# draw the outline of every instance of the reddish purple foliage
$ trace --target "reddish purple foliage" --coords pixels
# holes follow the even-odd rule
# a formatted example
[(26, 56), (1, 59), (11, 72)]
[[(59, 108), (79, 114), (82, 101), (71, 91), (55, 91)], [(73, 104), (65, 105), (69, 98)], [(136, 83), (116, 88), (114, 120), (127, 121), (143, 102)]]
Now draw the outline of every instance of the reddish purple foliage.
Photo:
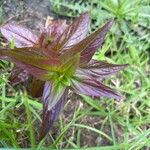
[[(38, 95), (39, 91), (44, 89), (42, 98), (43, 106), (43, 116), (40, 134), (40, 138), (43, 138), (48, 132), (54, 123), (57, 119), (64, 106), (65, 102), (67, 98), (68, 90), (72, 90), (78, 94), (82, 94), (96, 98), (100, 98), (104, 96), (115, 99), (119, 100), (123, 98), (123, 97), (119, 92), (115, 91), (101, 83), (100, 80), (121, 70), (125, 68), (128, 65), (120, 65), (110, 64), (106, 62), (100, 61), (92, 60), (92, 57), (97, 49), (102, 47), (105, 37), (112, 25), (112, 20), (110, 20), (101, 28), (91, 34), (87, 36), (89, 24), (90, 22), (88, 13), (84, 13), (69, 25), (66, 24), (65, 21), (60, 20), (52, 21), (47, 22), (46, 27), (42, 29), (40, 33), (38, 34), (33, 33), (28, 29), (19, 25), (13, 24), (6, 24), (0, 27), (0, 30), (3, 36), (10, 42), (14, 37), (16, 48), (12, 49), (5, 48), (0, 50), (0, 58), (8, 60), (14, 62), (16, 65), (12, 71), (10, 79), (11, 84), (15, 85), (28, 80), (32, 75), (34, 79), (32, 88), (30, 91), (31, 95), (36, 96)], [(42, 85), (45, 83), (45, 86)]]

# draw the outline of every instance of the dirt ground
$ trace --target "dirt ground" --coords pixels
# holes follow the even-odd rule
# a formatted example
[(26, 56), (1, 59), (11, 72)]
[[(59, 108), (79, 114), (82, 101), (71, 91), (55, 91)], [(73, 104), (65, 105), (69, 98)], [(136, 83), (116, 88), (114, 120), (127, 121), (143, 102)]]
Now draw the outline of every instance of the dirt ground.
[(39, 29), (43, 24), (46, 19), (47, 16), (52, 16), (50, 17), (58, 18), (58, 16), (56, 14), (52, 13), (51, 8), (50, 1), (48, 0), (12, 0), (1, 0), (0, 3), (0, 4), (2, 7), (2, 13), (4, 20), (4, 21), (11, 22), (17, 21), (18, 23), (23, 24), (24, 24), (29, 27), (35, 29)]

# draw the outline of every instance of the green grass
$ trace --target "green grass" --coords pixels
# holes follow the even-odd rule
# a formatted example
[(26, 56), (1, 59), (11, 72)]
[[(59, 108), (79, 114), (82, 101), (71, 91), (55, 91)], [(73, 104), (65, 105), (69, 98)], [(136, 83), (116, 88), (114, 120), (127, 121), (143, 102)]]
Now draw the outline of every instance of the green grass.
[[(65, 106), (65, 109), (59, 120), (56, 124), (57, 131), (54, 135), (54, 131), (50, 132), (48, 136), (40, 142), (38, 140), (38, 128), (39, 128), (42, 106), (37, 100), (27, 96), (25, 92), (10, 86), (8, 82), (9, 73), (7, 71), (0, 74), (0, 147), (5, 148), (18, 148), (37, 147), (37, 149), (61, 149), (106, 150), (143, 150), (150, 147), (150, 131), (149, 127), (150, 117), (150, 78), (149, 51), (150, 45), (146, 37), (150, 36), (147, 31), (150, 26), (146, 25), (146, 29), (142, 28), (142, 30), (144, 35), (134, 34), (133, 28), (128, 28), (129, 30), (127, 34), (123, 31), (116, 35), (117, 28), (114, 27), (109, 35), (103, 48), (95, 54), (94, 59), (101, 60), (105, 60), (112, 63), (121, 64), (128, 63), (129, 67), (116, 76), (112, 76), (109, 80), (105, 80), (106, 84), (122, 92), (126, 96), (125, 100), (121, 102), (117, 102), (111, 99), (103, 98), (96, 100), (82, 95), (82, 99), (76, 98), (69, 100)], [(93, 19), (97, 16), (96, 8), (92, 10), (88, 7), (84, 7), (83, 3), (77, 3), (73, 9), (70, 4), (66, 6), (71, 10), (76, 8), (80, 11), (72, 11), (74, 14), (69, 13), (70, 16), (75, 16), (85, 10), (89, 9)], [(131, 17), (126, 19), (126, 16), (119, 21), (119, 25), (122, 22), (133, 24), (135, 25), (145, 23), (145, 19), (135, 22), (135, 19), (140, 19), (140, 17), (136, 18)], [(88, 143), (84, 144), (83, 141), (83, 137), (87, 132), (89, 137), (92, 136), (95, 141), (94, 134), (97, 138), (95, 144)], [(11, 65), (4, 61), (0, 63), (1, 70), (5, 70)], [(92, 28), (97, 28), (97, 24), (100, 24), (101, 20), (101, 14), (100, 12), (95, 23), (93, 23)], [(141, 3), (136, 5), (140, 10), (142, 5), (150, 7), (150, 4), (146, 0)], [(55, 11), (60, 15), (61, 8), (58, 4), (61, 0), (57, 0), (57, 5), (55, 5)], [(120, 16), (121, 12), (117, 13), (108, 11), (106, 18), (102, 18), (104, 20), (110, 15), (114, 15)], [(130, 1), (126, 1), (126, 6), (131, 5)], [(120, 25), (125, 31), (127, 26)], [(121, 17), (114, 19), (117, 21)], [(138, 3), (142, 2), (137, 0)], [(99, 1), (96, 1), (99, 5)], [(148, 16), (146, 19), (150, 19)], [(91, 6), (90, 4), (86, 6)], [(87, 148), (92, 147), (94, 148)]]

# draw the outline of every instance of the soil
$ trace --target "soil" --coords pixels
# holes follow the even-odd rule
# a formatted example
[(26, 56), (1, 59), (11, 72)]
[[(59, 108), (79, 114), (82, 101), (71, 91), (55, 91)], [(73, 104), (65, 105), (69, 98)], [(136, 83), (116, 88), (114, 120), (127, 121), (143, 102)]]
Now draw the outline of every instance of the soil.
[(43, 27), (44, 21), (45, 21), (47, 16), (50, 16), (54, 18), (58, 18), (58, 16), (51, 11), (51, 7), (50, 2), (49, 0), (13, 0), (2, 0), (0, 3), (0, 4), (2, 7), (2, 14), (5, 22), (16, 22), (17, 20), (17, 23), (24, 24), (28, 27), (34, 29), (39, 29), (42, 25)]

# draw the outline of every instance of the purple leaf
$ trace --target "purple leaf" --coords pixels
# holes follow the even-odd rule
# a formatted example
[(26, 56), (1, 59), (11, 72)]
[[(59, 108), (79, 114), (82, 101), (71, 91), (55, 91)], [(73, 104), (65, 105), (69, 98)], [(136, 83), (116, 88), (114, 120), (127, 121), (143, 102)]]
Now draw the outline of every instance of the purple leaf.
[(19, 62), (15, 62), (15, 60), (12, 61), (16, 64), (16, 66), (22, 69), (23, 70), (25, 70), (32, 75), (38, 79), (43, 80), (41, 81), (45, 81), (49, 79), (50, 79), (49, 75), (50, 77), (50, 72), (46, 71), (48, 70), (41, 69), (37, 67), (36, 67), (26, 64)]
[(82, 50), (81, 57), (81, 64), (84, 64), (89, 62), (94, 54), (98, 48), (101, 48), (104, 41), (106, 35), (110, 29), (112, 25), (113, 21), (111, 20), (109, 21), (101, 28), (100, 29), (98, 36), (97, 35), (96, 40), (95, 38), (93, 42), (92, 40), (92, 42), (83, 52)]
[(98, 81), (85, 74), (79, 75), (78, 73), (75, 78), (71, 80), (72, 84), (72, 88), (74, 89), (76, 93), (81, 94), (82, 94), (93, 97), (93, 98), (97, 98), (106, 97), (113, 98), (119, 100), (123, 99), (123, 96), (118, 92), (113, 90), (107, 86), (104, 85)]
[(57, 67), (56, 66), (61, 63), (60, 62), (58, 58), (57, 57), (53, 58), (52, 57), (48, 57), (45, 52), (40, 49), (36, 47), (23, 47), (25, 48), (20, 48), (10, 49), (6, 50), (8, 49), (1, 49), (0, 51), (0, 55), (3, 56), (7, 56), (6, 59), (10, 60), (16, 63), (21, 63), (19, 62), (26, 64), (28, 64), (32, 66), (47, 70), (52, 71), (56, 71)]
[(85, 38), (86, 34), (88, 33), (88, 29), (90, 21), (89, 22), (89, 17), (88, 13), (85, 13), (83, 14), (78, 18), (74, 21), (73, 22), (72, 24), (68, 26), (64, 32), (60, 37), (61, 38), (57, 38), (59, 39), (55, 41), (57, 43), (54, 43), (53, 47), (54, 51), (60, 52), (63, 53), (75, 44), (76, 44)]
[(46, 31), (48, 35), (52, 36), (55, 40), (59, 37), (60, 37), (67, 27), (69, 25), (67, 25), (65, 20), (51, 20), (53, 21), (49, 22), (46, 28)]
[[(31, 77), (31, 76), (28, 72), (27, 70), (22, 69), (19, 67), (15, 66), (12, 71), (11, 74), (10, 78), (9, 76), (9, 81), (12, 86), (19, 85), (17, 84), (24, 83), (25, 87), (27, 88), (28, 94), (32, 96), (33, 97), (41, 97), (42, 95), (43, 90), (44, 86), (44, 81), (38, 80), (33, 77)], [(30, 67), (28, 66), (27, 66), (28, 68)], [(36, 72), (36, 70), (33, 71)]]
[[(46, 80), (50, 79), (50, 72), (44, 69), (39, 68), (35, 66), (25, 63), (22, 62), (14, 59), (15, 58), (8, 57), (7, 58), (6, 53), (2, 53), (5, 51), (1, 50), (0, 51), (0, 59), (2, 58), (3, 60), (7, 60), (12, 62), (16, 64), (17, 67), (23, 70), (25, 70), (32, 75), (38, 79), (45, 81)], [(15, 73), (14, 76), (12, 77), (15, 77)]]
[(49, 98), (48, 105), (48, 110), (51, 110), (53, 108), (63, 95), (65, 91), (66, 87), (67, 86), (60, 84), (62, 83), (58, 83), (56, 82), (55, 84), (55, 81), (52, 85), (52, 86), (49, 97), (48, 100)]
[(41, 127), (40, 132), (40, 139), (44, 138), (45, 136), (49, 131), (57, 119), (63, 108), (66, 100), (67, 99), (68, 89), (65, 89), (65, 90), (59, 99), (60, 100), (56, 103), (55, 107), (54, 105), (50, 111), (48, 107), (49, 103), (49, 99), (51, 94), (52, 86), (50, 82), (46, 82), (45, 85), (43, 95), (43, 115)]
[(7, 23), (9, 24), (6, 24), (0, 27), (0, 30), (3, 36), (10, 42), (12, 39), (13, 37), (15, 41), (15, 46), (18, 47), (30, 47), (36, 44), (38, 39), (36, 35), (34, 34), (28, 29), (22, 26), (15, 24)]
[(67, 25), (65, 21), (63, 20), (49, 20), (46, 22), (46, 26), (41, 32), (41, 34), (39, 38), (39, 43), (40, 47), (48, 48), (47, 47), (49, 46), (50, 48), (54, 41), (55, 41), (59, 38), (57, 37), (60, 37), (67, 27)]
[(101, 61), (91, 60), (87, 65), (79, 69), (79, 70), (84, 72), (85, 73), (90, 75), (95, 78), (104, 78), (108, 76), (116, 73), (128, 66), (127, 64), (121, 65), (114, 64), (110, 64), (106, 62)]
[[(112, 24), (112, 21), (110, 21), (107, 23), (101, 28), (94, 32), (90, 35), (78, 43), (73, 46), (69, 49), (63, 54), (60, 56), (64, 59), (67, 59), (73, 56), (78, 53), (81, 53), (82, 55), (80, 59), (80, 66), (83, 66), (89, 62), (95, 52), (98, 47), (100, 47), (104, 40), (104, 38), (105, 36)], [(87, 54), (89, 54), (89, 56), (87, 57), (84, 56)]]
[(29, 72), (16, 66), (12, 69), (11, 76), (9, 77), (9, 81), (12, 86), (14, 86), (21, 83), (25, 82), (29, 79), (30, 75), (31, 74), (27, 73)]

